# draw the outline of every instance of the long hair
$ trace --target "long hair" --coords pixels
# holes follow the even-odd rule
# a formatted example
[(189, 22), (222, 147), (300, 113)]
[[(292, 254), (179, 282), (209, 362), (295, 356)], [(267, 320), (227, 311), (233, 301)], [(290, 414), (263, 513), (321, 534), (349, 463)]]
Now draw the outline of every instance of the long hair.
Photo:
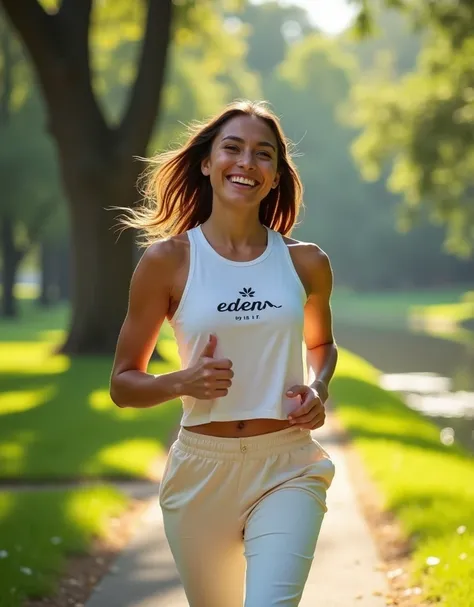
[(296, 221), (302, 201), (303, 187), (297, 170), (290, 153), (290, 145), (283, 132), (278, 117), (262, 102), (238, 100), (229, 104), (217, 115), (205, 122), (195, 122), (190, 125), (187, 142), (177, 149), (164, 152), (150, 159), (148, 166), (139, 179), (139, 186), (144, 201), (138, 208), (126, 209), (126, 215), (119, 218), (123, 228), (130, 227), (140, 230), (143, 236), (142, 243), (148, 245), (161, 238), (180, 234), (205, 222), (211, 216), (213, 195), (210, 180), (201, 173), (201, 161), (209, 156), (214, 139), (226, 122), (239, 115), (255, 116), (266, 122), (276, 137), (277, 143), (278, 171), (280, 175), (279, 185), (260, 202), (259, 219), (262, 224), (284, 235), (289, 234)]

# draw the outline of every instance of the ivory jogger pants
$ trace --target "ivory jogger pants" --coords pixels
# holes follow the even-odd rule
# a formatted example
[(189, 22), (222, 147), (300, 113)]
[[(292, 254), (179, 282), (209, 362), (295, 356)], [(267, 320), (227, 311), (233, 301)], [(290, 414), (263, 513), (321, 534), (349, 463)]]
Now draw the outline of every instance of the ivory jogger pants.
[(328, 455), (312, 437), (309, 431), (293, 428), (248, 438), (222, 438), (197, 434), (182, 428), (170, 451), (160, 489), (160, 503), (163, 513), (165, 531), (190, 607), (243, 607), (245, 594), (245, 607), (293, 607), (299, 604), (312, 562), (318, 536), (326, 509), (326, 494), (334, 475), (334, 466)]

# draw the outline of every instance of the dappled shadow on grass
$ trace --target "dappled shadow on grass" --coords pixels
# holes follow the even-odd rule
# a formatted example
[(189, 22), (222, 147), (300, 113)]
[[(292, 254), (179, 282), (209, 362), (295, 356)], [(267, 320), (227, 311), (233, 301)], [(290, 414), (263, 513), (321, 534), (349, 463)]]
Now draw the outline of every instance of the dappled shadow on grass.
[[(1, 548), (5, 551), (4, 558), (0, 559), (0, 605), (6, 604), (10, 607), (23, 605), (24, 596), (44, 596), (53, 591), (58, 576), (64, 568), (66, 555), (84, 552), (88, 548), (93, 537), (101, 536), (108, 526), (104, 523), (111, 517), (121, 515), (128, 501), (112, 487), (98, 486), (99, 487), (79, 489), (67, 492), (62, 491), (25, 493), (0, 493), (0, 526)], [(2, 602), (2, 598), (9, 600), (5, 603)]]
[[(108, 395), (108, 383), (113, 359), (99, 357), (86, 357), (70, 360), (69, 369), (55, 374), (40, 375), (36, 372), (30, 375), (12, 372), (0, 373), (0, 391), (15, 396), (15, 391), (40, 390), (53, 385), (50, 396), (37, 406), (24, 411), (8, 411), (8, 400), (4, 415), (0, 409), (0, 474), (4, 477), (40, 478), (105, 477), (147, 477), (150, 463), (160, 451), (166, 451), (171, 433), (179, 422), (180, 408), (178, 401), (143, 410), (120, 409), (113, 404)], [(160, 370), (165, 371), (173, 370), (171, 363), (160, 363)]]
[(465, 457), (466, 453), (462, 448), (456, 445), (448, 447), (440, 442), (439, 429), (431, 422), (425, 419), (417, 412), (405, 405), (397, 395), (386, 391), (374, 384), (354, 377), (346, 376), (339, 376), (334, 378), (331, 387), (331, 392), (335, 405), (335, 409), (342, 418), (345, 428), (354, 438), (370, 440), (378, 440), (396, 442), (426, 450), (438, 452), (449, 457)]

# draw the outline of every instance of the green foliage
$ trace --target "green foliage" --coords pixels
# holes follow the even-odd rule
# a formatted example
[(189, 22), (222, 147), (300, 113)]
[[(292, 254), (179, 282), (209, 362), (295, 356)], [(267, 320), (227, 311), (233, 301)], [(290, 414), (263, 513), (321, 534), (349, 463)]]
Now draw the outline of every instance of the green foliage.
[[(467, 280), (471, 269), (468, 265), (441, 253), (442, 229), (428, 225), (423, 215), (411, 232), (401, 235), (397, 198), (387, 190), (381, 179), (375, 183), (364, 183), (348, 150), (356, 134), (343, 126), (353, 112), (352, 103), (346, 103), (352, 83), (364, 77), (357, 64), (372, 68), (377, 53), (391, 51), (400, 60), (394, 65), (397, 73), (414, 64), (419, 45), (418, 38), (410, 33), (405, 21), (393, 14), (385, 21), (389, 31), (377, 40), (368, 39), (356, 44), (350, 43), (344, 38), (335, 40), (328, 39), (313, 30), (287, 44), (284, 60), (278, 64), (285, 35), (279, 28), (272, 32), (261, 25), (268, 16), (264, 9), (269, 5), (252, 6), (252, 10), (240, 15), (245, 24), (254, 34), (248, 38), (249, 56), (259, 58), (264, 49), (264, 62), (259, 66), (264, 97), (270, 101), (281, 119), (286, 133), (296, 144), (295, 158), (305, 186), (305, 210), (301, 213), (299, 226), (294, 230), (295, 237), (316, 242), (330, 255), (337, 284), (359, 289), (401, 286), (405, 288)], [(285, 21), (287, 7), (281, 7), (280, 23)], [(277, 65), (274, 70), (267, 72), (265, 65)]]
[(354, 147), (354, 153), (366, 179), (378, 179), (384, 167), (390, 162), (392, 168), (388, 183), (390, 190), (404, 197), (402, 221), (409, 227), (425, 206), (428, 210), (431, 221), (447, 228), (445, 245), (447, 250), (465, 257), (474, 251), (474, 137), (474, 71), (472, 58), (474, 54), (474, 8), (469, 1), (452, 3), (401, 2), (397, 3), (425, 34), (423, 47), (418, 59), (416, 71), (399, 79), (382, 75), (354, 87), (352, 102), (356, 109), (353, 124), (363, 130)]

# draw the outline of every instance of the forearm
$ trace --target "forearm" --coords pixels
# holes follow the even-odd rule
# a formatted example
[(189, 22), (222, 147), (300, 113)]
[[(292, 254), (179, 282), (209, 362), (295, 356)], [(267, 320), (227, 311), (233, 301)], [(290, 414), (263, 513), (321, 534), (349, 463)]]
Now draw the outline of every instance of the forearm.
[(307, 355), (308, 379), (309, 385), (322, 392), (325, 399), (327, 398), (327, 393), (329, 384), (334, 374), (337, 365), (338, 353), (337, 347), (335, 343), (328, 343), (307, 350)]
[(178, 371), (157, 375), (153, 375), (136, 370), (128, 370), (117, 374), (112, 378), (110, 388), (110, 394), (113, 401), (120, 407), (147, 408), (155, 406), (179, 397), (183, 395), (183, 371)]

